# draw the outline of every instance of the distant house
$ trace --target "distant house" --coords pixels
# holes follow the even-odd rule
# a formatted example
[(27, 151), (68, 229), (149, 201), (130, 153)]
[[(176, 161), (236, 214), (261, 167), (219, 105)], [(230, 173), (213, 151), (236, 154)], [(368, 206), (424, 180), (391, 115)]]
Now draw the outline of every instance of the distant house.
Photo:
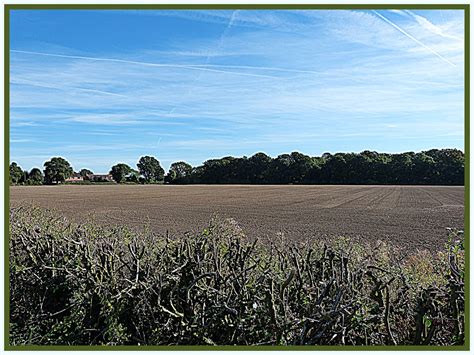
[(83, 177), (79, 174), (78, 173), (74, 173), (72, 176), (66, 179), (65, 178), (65, 182), (80, 182), (84, 181)]
[(114, 182), (112, 175), (108, 174), (91, 174), (87, 176), (88, 180), (95, 182)]

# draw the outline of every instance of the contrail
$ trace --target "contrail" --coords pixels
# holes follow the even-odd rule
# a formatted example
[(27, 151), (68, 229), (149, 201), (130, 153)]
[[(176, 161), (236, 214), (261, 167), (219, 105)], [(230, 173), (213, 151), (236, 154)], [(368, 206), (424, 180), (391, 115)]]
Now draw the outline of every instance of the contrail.
[(47, 84), (30, 81), (26, 80), (21, 81), (23, 80), (18, 81), (13, 79), (10, 83), (16, 84), (33, 86), (53, 89), (62, 90), (69, 89), (67, 90), (72, 90), (90, 92), (107, 95), (123, 97), (128, 97), (125, 95), (114, 93), (100, 90), (75, 87), (66, 87), (56, 86), (51, 84)]
[(231, 16), (227, 26), (220, 36), (220, 39), (218, 47), (219, 49), (223, 44), (223, 42), (228, 32), (234, 23), (235, 20), (238, 12), (240, 11), (238, 10), (234, 10)]
[(289, 68), (271, 67), (250, 66), (228, 65), (222, 65), (202, 64), (197, 64), (192, 66), (197, 67), (214, 67), (219, 68), (252, 69), (261, 70), (274, 71), (287, 72), (294, 73), (298, 73), (315, 74), (319, 75), (322, 73), (317, 71), (305, 70), (293, 69)]
[[(140, 65), (160, 67), (173, 67), (209, 71), (215, 71), (207, 68), (220, 68), (243, 69), (250, 69), (272, 71), (277, 71), (295, 73), (321, 74), (320, 72), (287, 68), (272, 67), (250, 66), (228, 65), (198, 64), (183, 65), (177, 64), (166, 64), (143, 62), (124, 60), (120, 59), (108, 58), (90, 57), (70, 55), (65, 55), (49, 53), (18, 50), (10, 50), (13, 52), (37, 55), (76, 59), (99, 61), (118, 62)], [(272, 78), (276, 78), (278, 77), (264, 75), (224, 71), (217, 71), (220, 72), (242, 75), (257, 75)]]
[[(238, 10), (234, 10), (225, 29), (224, 30), (221, 34), (219, 38), (219, 40), (217, 44), (217, 49), (219, 50), (222, 46), (226, 35), (233, 24)], [(209, 64), (211, 57), (210, 55), (207, 55), (205, 60), (205, 64), (200, 66), (195, 66), (201, 68), (210, 66)], [(202, 72), (201, 71), (194, 79), (191, 83), (191, 86), (195, 84), (200, 80), (202, 76)], [(189, 87), (186, 93), (185, 92), (185, 97), (189, 96), (193, 90), (193, 86)], [(170, 110), (168, 114), (172, 114), (178, 108), (175, 106)]]
[(453, 39), (459, 41), (463, 41), (463, 39), (456, 36), (445, 33), (442, 29), (434, 24), (426, 18), (417, 14), (416, 15), (413, 11), (407, 10), (404, 11), (411, 16), (415, 21), (425, 29), (435, 34), (446, 38)]
[(391, 21), (376, 11), (376, 10), (372, 10), (376, 15), (389, 24), (395, 28), (407, 37), (431, 52), (444, 61), (452, 66), (456, 66), (455, 64), (443, 56), (433, 49), (429, 47), (408, 33)]
[(85, 56), (65, 55), (49, 53), (18, 50), (12, 50), (10, 51), (12, 52), (45, 56), (65, 58), (86, 60), (97, 61), (114, 62), (130, 64), (145, 66), (158, 67), (166, 67), (179, 68), (193, 70), (212, 72), (254, 77), (267, 78), (278, 79), (278, 77), (267, 75), (255, 74), (238, 72), (213, 69), (190, 65), (169, 64), (155, 63), (146, 62), (138, 61), (134, 61), (112, 58), (91, 57)]
[[(234, 10), (225, 29), (224, 30), (221, 34), (219, 38), (219, 40), (217, 44), (217, 50), (219, 50), (223, 47), (224, 40), (233, 24), (235, 20), (237, 14), (239, 10)], [(204, 67), (211, 66), (207, 64), (210, 62), (211, 56), (209, 55), (208, 54), (205, 60), (205, 64), (199, 67), (206, 66)], [(201, 76), (199, 75), (196, 79), (195, 81), (199, 80)]]

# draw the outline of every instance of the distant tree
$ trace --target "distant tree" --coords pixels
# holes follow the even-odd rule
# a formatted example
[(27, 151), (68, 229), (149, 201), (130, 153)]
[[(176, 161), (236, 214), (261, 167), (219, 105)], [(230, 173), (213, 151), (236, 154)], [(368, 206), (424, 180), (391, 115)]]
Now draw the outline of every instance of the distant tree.
[(325, 160), (329, 159), (330, 157), (331, 159), (332, 154), (328, 152), (326, 152), (322, 154), (321, 158)]
[(392, 154), (385, 170), (385, 176), (390, 176), (387, 182), (389, 183), (402, 184), (407, 184), (412, 182), (417, 179), (413, 175), (413, 169), (415, 168), (415, 164), (414, 159), (415, 153), (411, 152), (407, 152), (399, 154)]
[(230, 157), (225, 157), (220, 159), (210, 159), (204, 162), (201, 176), (201, 182), (211, 184), (218, 184), (229, 183), (228, 179), (230, 175), (231, 170), (231, 166), (234, 162), (236, 158)]
[(79, 171), (79, 175), (84, 179), (88, 180), (90, 175), (94, 174), (93, 173), (91, 170), (84, 168)]
[(29, 174), (27, 170), (25, 170), (22, 172), (22, 176), (19, 182), (21, 184), (27, 184), (28, 182), (28, 180)]
[(323, 182), (328, 183), (342, 184), (347, 183), (346, 179), (347, 175), (347, 168), (346, 153), (336, 153), (336, 154), (325, 157), (325, 164), (323, 165), (321, 173)]
[(442, 150), (433, 149), (423, 153), (434, 159), (435, 165), (432, 167), (433, 171), (432, 182), (440, 184), (451, 184), (462, 185), (464, 181), (464, 156), (463, 152), (457, 149), (440, 149)]
[(118, 183), (124, 182), (126, 178), (126, 176), (130, 174), (133, 170), (131, 167), (126, 164), (122, 163), (121, 163), (114, 165), (111, 169), (109, 173), (111, 174), (114, 180)]
[(137, 165), (139, 171), (143, 176), (148, 183), (153, 182), (159, 182), (164, 180), (164, 176), (165, 172), (156, 158), (149, 156), (141, 157)]
[(290, 178), (290, 182), (296, 184), (300, 184), (306, 181), (309, 175), (314, 164), (313, 160), (310, 156), (297, 152), (292, 152), (290, 155), (292, 159), (292, 164), (290, 168), (291, 170)]
[(241, 158), (228, 157), (229, 164), (227, 166), (226, 171), (224, 175), (225, 179), (225, 183), (236, 184), (246, 184), (250, 183), (249, 168), (250, 163), (248, 157), (245, 156)]
[(249, 182), (253, 184), (261, 184), (268, 183), (268, 170), (272, 161), (272, 158), (264, 153), (260, 152), (255, 154), (248, 159), (248, 163), (249, 167), (248, 168)]
[(16, 162), (12, 162), (10, 165), (9, 169), (10, 173), (10, 182), (11, 184), (15, 184), (19, 183), (23, 175), (23, 171), (21, 167), (17, 165), (17, 163)]
[(166, 174), (164, 178), (164, 182), (167, 183), (176, 184), (177, 182), (177, 176), (176, 171), (172, 171), (171, 168), (168, 173), (169, 174)]
[(205, 170), (204, 166), (200, 166), (196, 167), (193, 167), (192, 171), (190, 175), (187, 180), (188, 180), (189, 183), (194, 184), (199, 184), (204, 183), (203, 181), (203, 177)]
[(373, 151), (366, 150), (357, 155), (359, 159), (358, 164), (356, 168), (358, 175), (362, 178), (365, 183), (374, 183), (378, 181), (381, 183), (386, 183), (387, 178), (382, 171), (386, 162), (384, 155)]
[(291, 183), (291, 177), (292, 173), (291, 168), (294, 162), (293, 157), (289, 154), (282, 154), (273, 159), (269, 171), (270, 179), (270, 183), (283, 184)]
[[(218, 159), (209, 159), (200, 166), (194, 167), (183, 161), (172, 163), (165, 181), (170, 183), (179, 184), (187, 183), (192, 184), (266, 184), (270, 183), (281, 184), (419, 184), (458, 185), (464, 184), (465, 164), (464, 153), (457, 149), (433, 149), (417, 153), (409, 152), (394, 154), (376, 152), (367, 150), (360, 153), (325, 153), (321, 156), (312, 157), (298, 152), (280, 155), (274, 159), (264, 153), (257, 153), (249, 158), (245, 156), (239, 158), (228, 156)], [(156, 158), (149, 156), (140, 157), (137, 172), (125, 164), (116, 164), (110, 172), (116, 182), (146, 183), (163, 181), (164, 171)], [(72, 174), (72, 169), (67, 161), (58, 157), (46, 163), (44, 181), (49, 184), (63, 181)], [(29, 173), (22, 169), (14, 161), (10, 165), (10, 184), (39, 184), (42, 180), (41, 172), (34, 169)], [(78, 173), (85, 178), (93, 172), (88, 169), (83, 169)]]
[(192, 166), (186, 162), (180, 161), (181, 162), (176, 162), (172, 164), (171, 165), (168, 173), (165, 178), (165, 181), (171, 183), (184, 183), (186, 182), (186, 178), (190, 176), (192, 172)]
[(127, 182), (135, 183), (139, 183), (139, 180), (140, 176), (139, 172), (133, 169), (132, 170), (125, 178)]
[(29, 173), (28, 179), (29, 183), (35, 185), (39, 185), (43, 183), (44, 179), (43, 174), (40, 169), (36, 168), (33, 168)]
[(55, 157), (50, 160), (44, 163), (44, 174), (45, 180), (47, 184), (51, 184), (63, 182), (73, 174), (73, 170), (68, 161), (61, 157)]
[(310, 160), (310, 166), (304, 178), (303, 182), (307, 184), (319, 184), (322, 182), (321, 175), (322, 166), (323, 166), (325, 162), (323, 158), (319, 157), (311, 157)]

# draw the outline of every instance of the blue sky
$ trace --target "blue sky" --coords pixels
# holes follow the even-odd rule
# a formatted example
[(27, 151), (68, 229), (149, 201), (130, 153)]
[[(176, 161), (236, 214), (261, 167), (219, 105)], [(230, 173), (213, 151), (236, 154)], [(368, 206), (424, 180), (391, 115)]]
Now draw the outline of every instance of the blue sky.
[(464, 23), (462, 11), (341, 11), (299, 10), (181, 11), (117, 10), (79, 11), (13, 10), (11, 16), (11, 161), (16, 161), (25, 169), (42, 166), (52, 156), (64, 156), (76, 170), (86, 167), (96, 172), (107, 172), (114, 163), (123, 162), (135, 167), (140, 155), (156, 155), (166, 170), (172, 162), (183, 160), (197, 166), (209, 158), (250, 155), (262, 151), (272, 156), (297, 151), (312, 155), (320, 155), (325, 152), (359, 152), (367, 149), (385, 152), (418, 151), (433, 148), (464, 148), (463, 95), (464, 91)]

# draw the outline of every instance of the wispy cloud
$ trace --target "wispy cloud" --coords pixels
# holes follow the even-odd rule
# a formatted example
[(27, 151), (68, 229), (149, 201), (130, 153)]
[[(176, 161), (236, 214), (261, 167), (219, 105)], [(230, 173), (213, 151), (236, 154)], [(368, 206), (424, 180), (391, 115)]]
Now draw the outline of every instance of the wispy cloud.
[[(463, 45), (449, 35), (461, 38), (463, 29), (462, 15), (439, 16), (439, 12), (423, 13), (414, 12), (442, 30), (443, 36), (408, 13), (357, 11), (242, 11), (161, 14), (169, 25), (178, 16), (180, 26), (169, 32), (158, 29), (161, 21), (149, 21), (146, 34), (139, 31), (147, 19), (140, 18), (131, 38), (141, 43), (141, 35), (154, 38), (145, 45), (109, 41), (91, 36), (92, 45), (64, 38), (62, 44), (48, 46), (43, 38), (40, 46), (15, 39), (11, 57), (11, 111), (12, 157), (25, 167), (38, 165), (38, 160), (60, 154), (65, 155), (76, 166), (88, 166), (95, 171), (105, 171), (117, 160), (132, 164), (143, 154), (154, 154), (162, 161), (185, 160), (197, 165), (207, 158), (228, 155), (248, 155), (262, 150), (272, 155), (295, 150), (317, 155), (327, 151), (367, 149), (390, 150), (416, 150), (427, 145), (463, 146)], [(123, 18), (111, 13), (108, 24)], [(43, 144), (29, 144), (28, 139), (35, 139)], [(100, 10), (95, 16), (110, 16)], [(189, 20), (190, 30), (181, 25)], [(420, 137), (418, 141), (403, 136)], [(59, 41), (62, 37), (49, 37)]]
[(453, 66), (457, 66), (455, 64), (430, 47), (426, 45), (407, 32), (384, 16), (375, 10), (373, 10), (374, 13), (383, 20), (395, 28), (404, 35), (432, 53), (447, 63)]
[(405, 10), (391, 9), (390, 9), (387, 11), (401, 16), (407, 17), (408, 16)]
[(34, 140), (30, 139), (17, 139), (13, 138), (9, 140), (11, 141), (9, 142), (14, 143), (25, 143), (34, 142)]
[(109, 95), (121, 97), (125, 97), (125, 95), (117, 94), (118, 93), (109, 92), (101, 90), (81, 88), (64, 85), (55, 85), (44, 83), (25, 80), (18, 80), (14, 79), (10, 81), (11, 84), (26, 85), (39, 87), (52, 89), (72, 91), (79, 91), (92, 93), (97, 94), (105, 95)]
[(128, 60), (113, 58), (92, 57), (84, 56), (69, 55), (49, 53), (18, 50), (11, 49), (11, 52), (23, 53), (26, 54), (48, 56), (52, 57), (65, 58), (85, 60), (100, 61), (122, 63), (145, 66), (156, 67), (167, 67), (184, 69), (202, 71), (221, 73), (236, 75), (256, 77), (263, 78), (276, 78), (272, 76), (247, 73), (231, 71), (226, 71), (214, 69), (207, 68), (198, 66), (175, 64), (154, 63)]
[[(294, 11), (274, 11), (256, 10), (254, 11), (241, 11), (237, 21), (231, 25), (238, 27), (256, 29), (271, 29), (279, 33), (293, 33), (300, 30), (305, 27), (299, 14), (294, 14)], [(179, 10), (175, 11), (172, 10), (168, 11), (133, 11), (123, 12), (123, 15), (130, 14), (149, 17), (149, 16), (160, 17), (169, 17), (185, 19), (190, 21), (201, 22), (209, 24), (218, 24), (227, 25), (232, 17), (237, 14), (232, 10), (197, 10), (187, 11)], [(325, 11), (317, 11), (322, 13)]]
[(407, 10), (404, 11), (416, 20), (419, 25), (426, 30), (437, 35), (450, 39), (453, 39), (457, 41), (463, 41), (463, 39), (459, 37), (445, 32), (441, 27), (434, 24), (426, 18), (417, 14), (416, 15), (413, 11)]
[(140, 122), (139, 120), (134, 120), (131, 115), (123, 114), (93, 114), (91, 115), (79, 115), (76, 117), (72, 117), (68, 118), (69, 121), (76, 122), (92, 124), (106, 124), (121, 125), (125, 125), (136, 124)]
[(34, 127), (40, 125), (36, 122), (30, 122), (18, 121), (14, 121), (13, 125), (17, 127)]
[[(225, 37), (226, 37), (236, 18), (236, 16), (238, 12), (238, 10), (234, 10), (231, 16), (227, 25), (224, 30), (220, 35), (218, 43), (216, 47), (216, 51), (220, 51), (224, 43)], [(190, 86), (184, 95), (188, 96), (191, 94), (194, 89), (194, 84), (200, 80), (202, 76), (202, 72), (192, 81)], [(205, 64), (202, 66), (198, 66), (201, 67), (209, 67), (209, 63), (211, 59), (211, 55), (207, 55), (205, 59)], [(174, 105), (169, 112), (169, 114), (173, 114), (176, 110), (179, 107), (175, 106)]]

